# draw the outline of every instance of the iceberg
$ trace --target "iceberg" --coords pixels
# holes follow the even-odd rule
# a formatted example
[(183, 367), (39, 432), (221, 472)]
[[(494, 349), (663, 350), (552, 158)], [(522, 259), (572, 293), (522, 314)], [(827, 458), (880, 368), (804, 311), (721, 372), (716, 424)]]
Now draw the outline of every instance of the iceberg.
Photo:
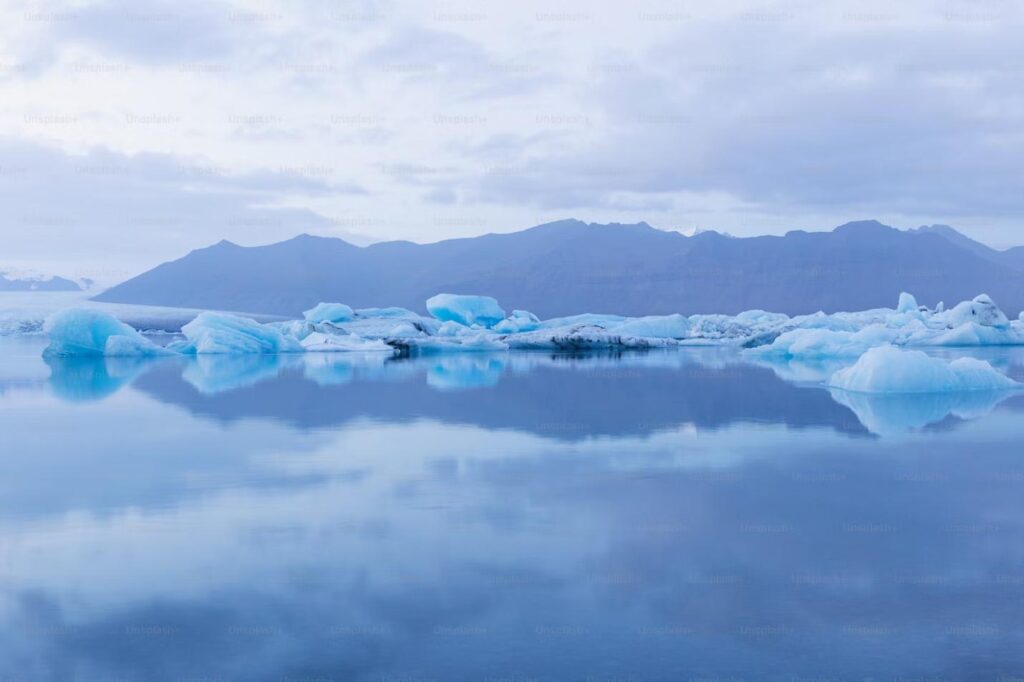
[(501, 334), (518, 333), (532, 331), (540, 327), (541, 322), (538, 317), (529, 311), (519, 310), (513, 310), (511, 315), (494, 326), (494, 331)]
[(982, 294), (969, 301), (962, 302), (951, 309), (941, 314), (940, 319), (945, 322), (948, 328), (954, 328), (967, 323), (974, 323), (982, 326), (1003, 329), (1008, 328), (1010, 324), (1008, 318), (995, 304), (988, 295)]
[(612, 328), (615, 333), (631, 337), (641, 337), (665, 339), (684, 339), (689, 335), (690, 325), (688, 318), (679, 314), (662, 316), (649, 316), (630, 319)]
[(834, 357), (858, 357), (873, 346), (894, 343), (899, 331), (874, 323), (856, 332), (844, 331), (836, 331), (824, 328), (800, 329), (790, 330), (779, 335), (771, 344), (749, 349), (745, 352), (751, 355), (787, 358), (820, 359)]
[(1020, 388), (1021, 384), (994, 369), (989, 363), (977, 359), (964, 357), (948, 362), (916, 350), (902, 350), (889, 345), (872, 348), (862, 355), (853, 366), (834, 372), (828, 383), (831, 387), (857, 393), (923, 393), (940, 393), (970, 391), (996, 391)]
[(453, 321), (468, 326), (479, 325), (486, 328), (491, 328), (506, 318), (505, 312), (498, 304), (497, 300), (491, 297), (485, 296), (450, 294), (442, 293), (434, 296), (427, 300), (426, 306), (431, 315), (442, 322)]
[(853, 312), (817, 313), (793, 317), (754, 309), (734, 315), (708, 314), (675, 314), (638, 317), (591, 313), (542, 320), (529, 311), (515, 309), (508, 317), (495, 299), (485, 296), (438, 294), (425, 302), (431, 318), (403, 308), (356, 308), (339, 303), (322, 303), (304, 312), (302, 319), (264, 323), (226, 313), (204, 312), (181, 328), (185, 339), (163, 348), (107, 314), (83, 310), (55, 315), (47, 329), (52, 341), (47, 353), (110, 355), (185, 353), (382, 352), (437, 353), (511, 349), (561, 351), (669, 348), (685, 346), (712, 346), (740, 348), (746, 354), (775, 364), (796, 361), (820, 365), (829, 360), (858, 357), (879, 346), (914, 347), (1024, 345), (1024, 319), (1010, 320), (986, 294), (947, 309), (921, 307), (913, 296), (903, 292), (896, 307)]
[(304, 312), (303, 316), (306, 321), (313, 323), (331, 322), (332, 323), (344, 322), (352, 319), (354, 315), (353, 309), (347, 305), (339, 303), (326, 303), (322, 302), (313, 308)]
[(902, 313), (914, 312), (918, 310), (918, 305), (914, 296), (906, 292), (902, 292), (899, 297), (897, 308), (897, 312)]
[(301, 344), (295, 337), (283, 333), (272, 325), (263, 325), (251, 319), (226, 313), (204, 312), (182, 327), (182, 333), (188, 342), (171, 345), (175, 350), (186, 353), (203, 354), (214, 353), (249, 354), (295, 352), (304, 350)]
[(106, 313), (87, 309), (67, 309), (50, 315), (44, 322), (43, 329), (50, 339), (50, 343), (44, 350), (44, 356), (153, 356), (170, 354), (172, 352), (147, 339), (135, 329)]
[(395, 353), (395, 348), (381, 340), (364, 338), (350, 334), (339, 335), (320, 332), (313, 332), (303, 338), (300, 343), (303, 349), (308, 352), (382, 352)]
[(583, 324), (551, 329), (542, 328), (535, 331), (503, 337), (509, 348), (523, 350), (559, 350), (568, 351), (605, 350), (615, 348), (644, 349), (665, 347), (673, 343), (673, 339), (637, 337), (615, 333), (600, 326)]

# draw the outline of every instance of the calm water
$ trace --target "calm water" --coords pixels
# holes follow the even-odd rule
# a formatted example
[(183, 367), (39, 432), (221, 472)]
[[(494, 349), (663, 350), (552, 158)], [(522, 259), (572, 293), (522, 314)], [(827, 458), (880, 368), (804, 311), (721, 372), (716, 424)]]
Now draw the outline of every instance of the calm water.
[[(871, 400), (830, 393), (814, 385), (826, 367), (750, 365), (731, 352), (711, 350), (623, 356), (480, 355), (400, 361), (373, 357), (204, 358), (195, 360), (42, 362), (39, 340), (7, 338), (0, 351), (0, 680), (498, 680), (971, 679), (1020, 679), (1024, 668), (1024, 396), (927, 397)], [(1024, 353), (1008, 349), (985, 356), (1017, 378), (1024, 378)]]

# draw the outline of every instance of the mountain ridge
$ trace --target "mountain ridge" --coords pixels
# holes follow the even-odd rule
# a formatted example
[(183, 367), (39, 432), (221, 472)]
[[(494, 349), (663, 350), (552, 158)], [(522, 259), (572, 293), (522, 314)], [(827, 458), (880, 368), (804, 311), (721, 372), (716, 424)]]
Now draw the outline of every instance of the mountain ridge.
[(592, 311), (633, 315), (679, 313), (736, 313), (752, 307), (793, 314), (893, 306), (900, 291), (911, 291), (923, 302), (955, 302), (987, 292), (1010, 313), (1024, 308), (1024, 250), (997, 251), (942, 225), (903, 231), (873, 220), (850, 221), (828, 232), (791, 231), (783, 235), (736, 238), (709, 231), (688, 236), (651, 227), (646, 222), (597, 224), (567, 218), (511, 233), (495, 233), (423, 244), (396, 241), (357, 246), (338, 238), (303, 234), (275, 244), (246, 247), (222, 241), (155, 268), (97, 295), (94, 300), (297, 315), (321, 301), (341, 301), (357, 307), (400, 306), (423, 312), (425, 298), (442, 291), (496, 296), (505, 307), (528, 309), (544, 317)]
[(0, 291), (81, 291), (82, 287), (77, 283), (69, 279), (57, 276), (20, 278), (16, 277), (8, 278), (7, 273), (0, 272)]

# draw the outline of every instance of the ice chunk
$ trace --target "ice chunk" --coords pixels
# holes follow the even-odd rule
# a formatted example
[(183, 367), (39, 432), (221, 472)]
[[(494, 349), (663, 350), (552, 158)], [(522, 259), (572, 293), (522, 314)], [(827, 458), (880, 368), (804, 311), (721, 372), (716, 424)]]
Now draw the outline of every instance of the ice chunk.
[(565, 317), (548, 319), (541, 322), (539, 329), (551, 329), (585, 325), (599, 327), (607, 329), (626, 321), (630, 318), (618, 315), (588, 313), (584, 313)]
[(377, 307), (360, 309), (355, 311), (356, 316), (362, 318), (419, 318), (420, 316), (413, 312), (407, 309), (399, 307), (386, 307), (384, 308)]
[(610, 331), (600, 326), (583, 324), (550, 329), (544, 327), (535, 331), (503, 337), (510, 348), (526, 350), (531, 349), (584, 351), (588, 350), (618, 348), (645, 349), (666, 347), (670, 345), (677, 346), (678, 342), (673, 339), (640, 337), (625, 335)]
[(746, 350), (747, 354), (793, 358), (858, 357), (872, 347), (894, 342), (898, 332), (876, 323), (856, 332), (838, 331), (823, 328), (795, 329), (782, 333), (770, 344)]
[(303, 347), (295, 338), (284, 334), (274, 326), (260, 324), (251, 319), (225, 313), (204, 312), (182, 327), (182, 331), (188, 342), (181, 347), (181, 351), (200, 354), (213, 353), (250, 354), (257, 353), (276, 353), (302, 351)]
[(972, 322), (968, 322), (951, 329), (917, 336), (910, 341), (911, 345), (926, 346), (980, 346), (1003, 345), (1016, 345), (1024, 342), (1024, 337), (1016, 329), (989, 326), (985, 326)]
[(539, 328), (541, 323), (538, 317), (530, 312), (522, 310), (514, 310), (509, 317), (495, 325), (494, 332), (505, 334), (532, 331)]
[(918, 305), (914, 296), (906, 292), (902, 292), (899, 297), (899, 300), (897, 308), (897, 312), (901, 313), (914, 312), (918, 311)]
[(998, 308), (988, 295), (982, 294), (969, 301), (962, 302), (944, 313), (942, 318), (949, 328), (954, 328), (970, 322), (989, 327), (1004, 328), (1009, 327), (1009, 321), (1005, 314)]
[(476, 333), (455, 337), (427, 337), (395, 339), (391, 342), (399, 346), (411, 354), (420, 355), (439, 353), (462, 352), (491, 352), (508, 350), (509, 346), (495, 336), (485, 332), (477, 331)]
[(364, 339), (358, 336), (350, 334), (327, 334), (320, 332), (312, 332), (300, 341), (302, 348), (308, 352), (385, 352), (394, 353), (395, 349), (383, 341), (372, 339)]
[(984, 390), (1002, 390), (1020, 387), (1019, 383), (995, 370), (989, 363), (973, 358), (960, 358), (951, 362), (929, 356), (920, 351), (904, 351), (891, 346), (878, 346), (864, 353), (853, 366), (837, 371), (828, 382), (830, 386), (850, 391), (869, 393), (935, 393)]
[(84, 309), (68, 309), (52, 314), (45, 320), (43, 329), (50, 339), (50, 343), (44, 351), (46, 356), (151, 356), (169, 354), (170, 351), (148, 340), (132, 327), (103, 312)]
[(678, 339), (686, 338), (690, 330), (690, 322), (685, 316), (678, 314), (662, 316), (649, 316), (630, 319), (622, 324), (612, 327), (612, 331), (618, 334), (635, 337)]
[(326, 303), (322, 302), (313, 308), (303, 313), (304, 319), (312, 323), (329, 322), (334, 323), (347, 321), (352, 319), (354, 315), (353, 309), (347, 305), (339, 303)]
[(440, 321), (453, 321), (467, 326), (478, 325), (489, 328), (501, 322), (505, 317), (505, 312), (498, 304), (497, 300), (491, 297), (483, 296), (440, 293), (427, 300), (426, 306), (431, 315)]

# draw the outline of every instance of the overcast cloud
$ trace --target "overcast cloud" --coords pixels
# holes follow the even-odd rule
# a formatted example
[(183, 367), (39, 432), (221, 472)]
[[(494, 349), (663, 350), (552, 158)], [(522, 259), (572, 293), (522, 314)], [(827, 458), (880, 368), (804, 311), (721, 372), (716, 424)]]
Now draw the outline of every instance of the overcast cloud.
[(996, 246), (1024, 243), (1018, 225), (1024, 202), (1024, 51), (1022, 10), (1004, 0), (817, 3), (669, 2), (641, 0), (631, 3), (341, 2), (89, 2), (5, 3), (0, 10), (0, 199), (3, 203), (1, 267), (117, 278), (224, 238), (250, 245), (304, 233), (422, 241), (516, 229), (568, 216), (600, 222), (645, 220), (663, 229), (714, 228), (742, 235), (828, 228), (847, 220), (872, 217), (903, 227), (943, 221)]

